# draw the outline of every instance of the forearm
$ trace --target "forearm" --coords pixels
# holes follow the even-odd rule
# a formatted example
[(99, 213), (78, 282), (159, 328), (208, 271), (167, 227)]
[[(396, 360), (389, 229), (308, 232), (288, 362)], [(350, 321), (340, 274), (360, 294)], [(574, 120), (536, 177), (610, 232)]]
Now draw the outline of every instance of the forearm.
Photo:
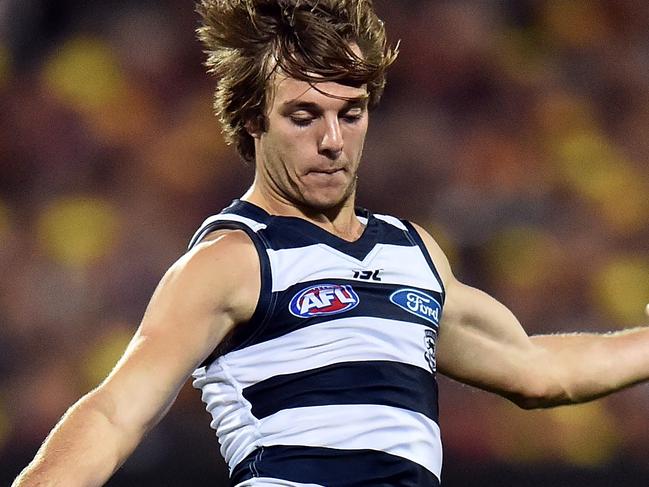
[(543, 349), (546, 362), (545, 366), (552, 371), (560, 387), (556, 388), (554, 393), (533, 407), (544, 407), (562, 404), (586, 402), (649, 379), (649, 327), (641, 327), (608, 334), (593, 334), (585, 333), (532, 336), (532, 340), (535, 345)]
[(109, 419), (109, 405), (103, 404), (95, 392), (83, 398), (70, 408), (42, 445), (34, 459), (13, 483), (11, 487), (62, 486), (69, 487), (102, 486), (132, 451), (139, 441), (141, 433), (125, 431)]

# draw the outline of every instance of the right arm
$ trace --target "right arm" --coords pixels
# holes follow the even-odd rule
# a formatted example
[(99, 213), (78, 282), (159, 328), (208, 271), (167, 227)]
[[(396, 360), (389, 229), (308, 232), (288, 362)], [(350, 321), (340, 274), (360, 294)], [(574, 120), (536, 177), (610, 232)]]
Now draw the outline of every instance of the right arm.
[(82, 398), (68, 410), (40, 448), (34, 459), (13, 483), (11, 487), (60, 486), (70, 487), (103, 485), (138, 445), (145, 433), (161, 419), (174, 401), (180, 389), (189, 376), (235, 326), (248, 320), (254, 312), (260, 288), (259, 260), (252, 242), (243, 232), (233, 231), (213, 235), (177, 261), (163, 277), (148, 306), (142, 322), (119, 362), (103, 383)]

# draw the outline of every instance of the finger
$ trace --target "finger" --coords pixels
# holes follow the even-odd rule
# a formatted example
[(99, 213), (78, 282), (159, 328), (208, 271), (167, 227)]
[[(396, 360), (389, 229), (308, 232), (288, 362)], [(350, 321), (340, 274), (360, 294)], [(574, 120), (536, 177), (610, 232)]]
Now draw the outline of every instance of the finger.
[(649, 304), (647, 304), (645, 308), (645, 313), (649, 318)]

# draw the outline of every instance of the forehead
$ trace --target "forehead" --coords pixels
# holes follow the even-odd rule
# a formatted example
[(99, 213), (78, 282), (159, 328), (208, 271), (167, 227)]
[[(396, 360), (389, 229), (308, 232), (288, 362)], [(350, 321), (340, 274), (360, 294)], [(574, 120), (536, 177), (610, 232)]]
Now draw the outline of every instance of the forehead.
[(283, 106), (295, 103), (310, 103), (318, 105), (324, 108), (329, 107), (333, 107), (345, 105), (349, 100), (358, 101), (362, 101), (368, 98), (367, 86), (363, 85), (359, 87), (352, 86), (329, 81), (318, 83), (311, 83), (280, 75), (274, 77), (271, 83), (271, 109), (277, 107)]

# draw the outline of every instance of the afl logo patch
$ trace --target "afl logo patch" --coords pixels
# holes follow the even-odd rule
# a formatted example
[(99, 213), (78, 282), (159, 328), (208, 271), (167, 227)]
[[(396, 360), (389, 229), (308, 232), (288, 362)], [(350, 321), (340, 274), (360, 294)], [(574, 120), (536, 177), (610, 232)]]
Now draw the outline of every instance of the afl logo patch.
[(350, 285), (326, 284), (319, 284), (300, 291), (291, 299), (289, 306), (289, 310), (295, 317), (305, 318), (324, 315), (330, 315), (344, 312), (350, 310), (358, 305), (359, 301), (359, 297)]
[(431, 296), (421, 291), (407, 288), (398, 290), (391, 294), (390, 301), (401, 308), (410, 313), (420, 317), (432, 323), (436, 326), (439, 326), (439, 322), (441, 311), (441, 305)]

